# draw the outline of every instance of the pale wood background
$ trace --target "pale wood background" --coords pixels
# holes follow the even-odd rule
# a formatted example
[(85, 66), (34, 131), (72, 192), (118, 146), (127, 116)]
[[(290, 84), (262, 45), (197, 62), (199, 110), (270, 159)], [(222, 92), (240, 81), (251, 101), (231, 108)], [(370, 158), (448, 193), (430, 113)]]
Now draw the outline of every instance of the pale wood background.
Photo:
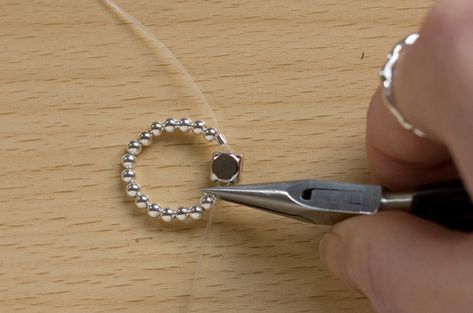
[[(371, 312), (367, 300), (332, 277), (318, 258), (317, 243), (327, 228), (284, 219), (238, 206), (219, 204), (210, 230), (205, 232), (205, 222), (173, 229), (149, 220), (126, 199), (119, 179), (121, 154), (125, 143), (151, 122), (171, 116), (209, 119), (209, 115), (163, 56), (99, 1), (2, 1), (0, 5), (0, 134), (1, 141), (0, 226), (0, 312), (357, 312)], [(363, 144), (366, 105), (377, 83), (377, 72), (393, 42), (417, 28), (432, 0), (393, 0), (215, 1), (122, 1), (118, 3), (159, 35), (187, 67), (212, 104), (221, 127), (237, 151), (245, 153), (244, 183), (310, 178), (360, 182), (369, 181)], [(189, 204), (199, 197), (199, 188), (207, 185), (208, 159), (214, 147), (186, 136), (164, 137), (140, 156), (140, 181), (161, 204)]]

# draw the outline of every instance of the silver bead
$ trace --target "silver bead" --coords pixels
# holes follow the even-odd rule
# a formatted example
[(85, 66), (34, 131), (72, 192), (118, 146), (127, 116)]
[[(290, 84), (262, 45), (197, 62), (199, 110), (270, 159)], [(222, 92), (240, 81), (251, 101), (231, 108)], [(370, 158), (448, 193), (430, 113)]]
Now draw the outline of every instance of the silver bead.
[(149, 198), (148, 196), (143, 194), (139, 194), (135, 199), (135, 203), (138, 208), (142, 209), (146, 209), (148, 206), (149, 202)]
[(163, 130), (163, 126), (162, 124), (158, 122), (151, 123), (150, 130), (153, 135), (153, 136), (157, 136), (161, 135)]
[(185, 132), (192, 128), (192, 121), (190, 119), (186, 118), (181, 118), (179, 122), (179, 127), (180, 131)]
[(160, 206), (158, 204), (152, 203), (154, 204), (149, 204), (147, 208), (147, 212), (148, 216), (152, 217), (154, 218), (159, 216), (161, 212), (160, 210)]
[(215, 140), (217, 135), (217, 130), (214, 128), (206, 128), (203, 133), (205, 140), (211, 142)]
[(162, 210), (161, 215), (161, 219), (165, 222), (172, 222), (174, 220), (175, 216), (175, 214), (173, 210), (169, 208), (166, 208)]
[(200, 202), (201, 207), (205, 210), (208, 210), (213, 208), (215, 204), (216, 198), (212, 195), (208, 194), (204, 194), (201, 199)]
[(171, 118), (169, 118), (165, 120), (163, 124), (165, 131), (170, 132), (174, 132), (176, 129), (178, 125), (178, 123), (175, 119)]
[(126, 193), (131, 197), (135, 197), (139, 195), (140, 190), (140, 186), (135, 182), (130, 182), (126, 187)]
[(190, 210), (190, 217), (194, 220), (198, 220), (202, 219), (203, 213), (203, 209), (199, 206), (193, 206)]
[(184, 221), (188, 220), (190, 211), (188, 210), (190, 209), (183, 207), (181, 207), (177, 209), (176, 214), (176, 218), (180, 221)]
[(206, 123), (202, 121), (198, 120), (193, 123), (192, 128), (194, 134), (202, 134), (206, 128)]
[(126, 153), (122, 158), (122, 163), (125, 168), (134, 168), (136, 161), (136, 156), (133, 154)]
[(124, 182), (128, 183), (134, 180), (136, 176), (135, 171), (132, 169), (126, 168), (128, 169), (124, 169), (121, 174), (121, 177)]
[(151, 144), (153, 140), (153, 136), (151, 132), (145, 131), (146, 132), (141, 132), (139, 135), (139, 137), (138, 141), (143, 145), (141, 146), (147, 146), (151, 145)]
[(128, 153), (136, 155), (140, 154), (140, 153), (142, 150), (142, 145), (139, 141), (133, 140), (128, 143), (128, 147), (127, 149)]

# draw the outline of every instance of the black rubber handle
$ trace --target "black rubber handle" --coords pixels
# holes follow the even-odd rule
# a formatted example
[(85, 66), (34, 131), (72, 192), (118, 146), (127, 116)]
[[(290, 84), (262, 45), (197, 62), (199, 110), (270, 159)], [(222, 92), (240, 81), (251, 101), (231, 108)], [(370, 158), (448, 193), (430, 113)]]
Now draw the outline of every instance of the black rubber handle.
[(473, 204), (470, 197), (461, 181), (454, 181), (450, 182), (428, 186), (419, 190), (414, 193), (412, 207), (412, 213), (418, 216), (441, 224), (449, 228), (469, 232), (473, 231)]

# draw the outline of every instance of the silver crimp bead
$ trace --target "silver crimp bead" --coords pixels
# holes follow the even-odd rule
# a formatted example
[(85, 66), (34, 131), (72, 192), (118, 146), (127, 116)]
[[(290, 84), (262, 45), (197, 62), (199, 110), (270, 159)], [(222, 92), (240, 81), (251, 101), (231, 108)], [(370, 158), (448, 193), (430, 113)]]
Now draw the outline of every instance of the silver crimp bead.
[(216, 137), (216, 139), (219, 145), (222, 146), (227, 144), (228, 142), (226, 138), (223, 134), (218, 134)]

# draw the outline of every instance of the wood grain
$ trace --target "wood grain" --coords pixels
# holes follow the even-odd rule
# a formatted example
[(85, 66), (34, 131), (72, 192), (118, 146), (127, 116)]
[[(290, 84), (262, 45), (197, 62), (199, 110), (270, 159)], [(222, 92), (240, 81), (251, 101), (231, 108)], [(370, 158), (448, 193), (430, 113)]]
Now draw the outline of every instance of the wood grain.
[[(0, 7), (0, 138), (2, 143), (0, 197), (0, 312), (371, 312), (367, 300), (332, 277), (317, 257), (317, 242), (328, 229), (291, 221), (238, 206), (220, 204), (208, 232), (205, 223), (173, 228), (149, 220), (126, 199), (119, 179), (120, 159), (125, 143), (151, 122), (172, 116), (210, 119), (209, 115), (162, 54), (153, 48), (100, 1), (3, 1)], [(366, 106), (377, 83), (377, 71), (391, 45), (402, 36), (416, 29), (432, 1), (389, 0), (251, 1), (128, 1), (118, 3), (157, 34), (181, 59), (210, 101), (222, 128), (236, 150), (245, 154), (244, 183), (312, 177), (361, 183), (369, 180), (363, 145)], [(199, 188), (207, 185), (208, 159), (214, 147), (186, 136), (164, 137), (141, 155), (138, 172), (142, 185), (162, 204), (191, 204), (199, 195)]]

